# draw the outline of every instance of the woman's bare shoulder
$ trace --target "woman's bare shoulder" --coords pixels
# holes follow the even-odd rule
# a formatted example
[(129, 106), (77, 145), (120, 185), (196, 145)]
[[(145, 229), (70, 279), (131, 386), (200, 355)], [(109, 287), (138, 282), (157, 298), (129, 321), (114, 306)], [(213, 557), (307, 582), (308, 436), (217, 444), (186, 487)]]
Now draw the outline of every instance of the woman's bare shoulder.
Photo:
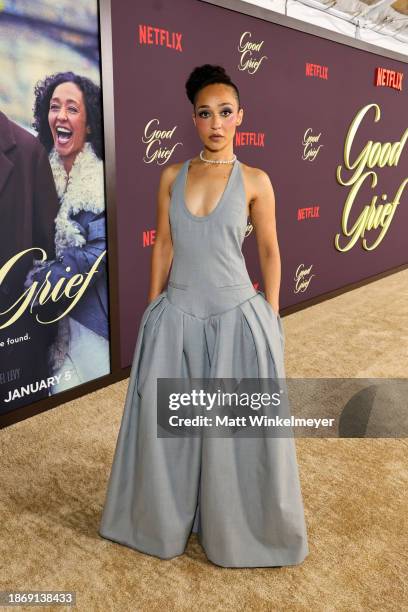
[(267, 172), (259, 168), (250, 166), (241, 162), (240, 162), (244, 173), (248, 180), (257, 182), (261, 181), (270, 180), (270, 178)]
[(264, 193), (265, 189), (273, 189), (271, 181), (269, 176), (267, 172), (259, 168), (250, 166), (241, 162), (241, 165), (244, 177), (244, 180), (248, 187), (247, 191), (251, 194), (250, 199), (252, 201), (256, 199), (260, 195)]
[(163, 169), (161, 175), (161, 182), (164, 188), (171, 194), (172, 188), (175, 180), (184, 163), (185, 162), (177, 162), (175, 163), (167, 164)]

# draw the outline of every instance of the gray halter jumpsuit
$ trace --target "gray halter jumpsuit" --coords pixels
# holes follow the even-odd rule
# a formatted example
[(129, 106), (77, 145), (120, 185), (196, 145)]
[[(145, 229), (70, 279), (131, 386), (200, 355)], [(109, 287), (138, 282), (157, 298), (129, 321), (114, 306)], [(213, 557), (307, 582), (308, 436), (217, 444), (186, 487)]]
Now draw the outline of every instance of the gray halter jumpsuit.
[(236, 160), (224, 191), (217, 205), (209, 215), (202, 217), (194, 216), (186, 206), (184, 195), (189, 163), (188, 159), (182, 166), (174, 182), (170, 205), (170, 219), (174, 256), (167, 288), (147, 306), (142, 318), (137, 339), (122, 420), (118, 436), (99, 532), (100, 536), (165, 560), (183, 554), (191, 532), (196, 532), (208, 559), (215, 564), (226, 567), (253, 567), (295, 565), (302, 562), (309, 551), (294, 439), (290, 437), (275, 438), (261, 437), (185, 437), (157, 438), (156, 378), (284, 377), (284, 333), (281, 321), (260, 291), (255, 290), (248, 274), (241, 249), (247, 225), (246, 198), (240, 162)]

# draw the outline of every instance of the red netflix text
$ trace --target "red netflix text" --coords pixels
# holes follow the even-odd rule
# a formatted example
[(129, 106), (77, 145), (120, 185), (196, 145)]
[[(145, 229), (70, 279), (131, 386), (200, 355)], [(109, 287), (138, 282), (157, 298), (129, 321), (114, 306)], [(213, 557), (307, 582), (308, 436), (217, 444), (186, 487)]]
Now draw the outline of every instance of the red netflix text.
[(306, 63), (305, 72), (306, 76), (311, 77), (317, 77), (323, 79), (328, 80), (328, 66), (326, 66), (310, 63)]
[(182, 52), (182, 34), (177, 32), (171, 32), (165, 29), (152, 26), (139, 24), (139, 44), (162, 46)]

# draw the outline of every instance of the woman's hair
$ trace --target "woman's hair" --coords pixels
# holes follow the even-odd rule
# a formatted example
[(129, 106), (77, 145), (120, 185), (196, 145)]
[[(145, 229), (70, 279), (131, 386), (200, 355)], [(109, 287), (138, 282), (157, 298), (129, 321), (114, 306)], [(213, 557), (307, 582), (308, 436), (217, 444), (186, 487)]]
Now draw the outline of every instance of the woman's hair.
[(194, 106), (197, 94), (203, 88), (208, 85), (216, 83), (221, 83), (232, 87), (238, 103), (238, 108), (240, 108), (240, 98), (237, 86), (233, 83), (223, 67), (218, 65), (205, 64), (194, 68), (187, 80), (185, 85), (187, 97)]
[(77, 85), (82, 91), (85, 103), (87, 124), (90, 128), (90, 132), (85, 139), (90, 142), (95, 153), (99, 159), (103, 159), (102, 123), (101, 112), (101, 92), (100, 87), (96, 85), (89, 79), (71, 72), (52, 74), (36, 84), (34, 91), (35, 95), (35, 101), (33, 110), (34, 114), (34, 119), (33, 126), (37, 132), (39, 139), (49, 153), (54, 145), (52, 134), (49, 126), (48, 119), (49, 107), (51, 98), (56, 87), (61, 84), (67, 82), (71, 82)]

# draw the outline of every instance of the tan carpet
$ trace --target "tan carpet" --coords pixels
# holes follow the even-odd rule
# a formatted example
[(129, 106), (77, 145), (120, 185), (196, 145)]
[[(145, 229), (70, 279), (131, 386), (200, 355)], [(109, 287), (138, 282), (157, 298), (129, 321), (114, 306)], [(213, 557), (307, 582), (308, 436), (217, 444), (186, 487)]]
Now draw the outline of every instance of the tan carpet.
[[(289, 568), (224, 569), (210, 563), (193, 535), (184, 555), (165, 562), (99, 538), (97, 530), (128, 381), (123, 381), (1, 431), (0, 530), (0, 589), (75, 590), (78, 610), (86, 612), (157, 610), (287, 611), (400, 611), (408, 609), (407, 582), (408, 554), (407, 439), (297, 439), (296, 444), (311, 552), (302, 565)], [(282, 319), (286, 335), (287, 376), (376, 377), (408, 377), (408, 308), (407, 303), (408, 271), (404, 271)], [(44, 609), (63, 610), (68, 608), (53, 606)]]

